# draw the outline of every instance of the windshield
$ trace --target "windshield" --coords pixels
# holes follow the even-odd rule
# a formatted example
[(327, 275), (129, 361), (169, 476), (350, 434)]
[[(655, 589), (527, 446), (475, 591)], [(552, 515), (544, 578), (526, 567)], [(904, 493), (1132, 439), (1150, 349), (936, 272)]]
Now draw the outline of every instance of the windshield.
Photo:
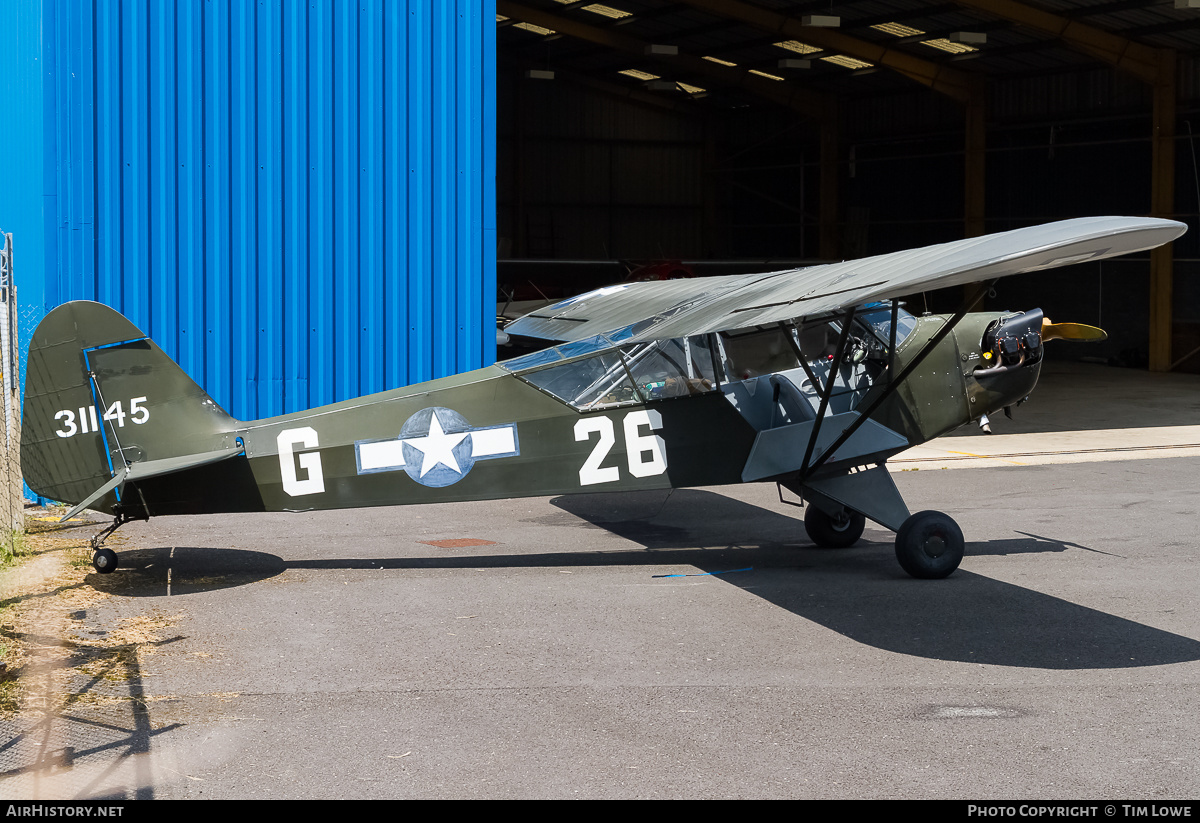
[(499, 365), (512, 372), (522, 372), (562, 360), (613, 348), (613, 344), (605, 335), (596, 335), (589, 338), (570, 342), (500, 362)]
[[(872, 331), (885, 345), (889, 343), (891, 330), (891, 305), (884, 303), (873, 303), (867, 305), (864, 310), (857, 314), (856, 318)], [(915, 317), (902, 308), (898, 308), (897, 315), (896, 343), (898, 347), (916, 327), (917, 321)]]

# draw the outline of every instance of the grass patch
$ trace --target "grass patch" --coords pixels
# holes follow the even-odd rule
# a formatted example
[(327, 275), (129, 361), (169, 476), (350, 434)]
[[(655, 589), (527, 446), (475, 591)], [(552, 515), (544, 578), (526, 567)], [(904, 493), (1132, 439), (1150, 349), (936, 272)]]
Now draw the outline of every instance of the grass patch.
[(0, 665), (4, 666), (0, 674), (0, 717), (11, 715), (18, 709), (19, 690), (16, 675), (18, 664), (19, 649), (11, 637), (14, 631), (14, 610), (12, 604), (0, 604)]
[(20, 706), (20, 694), (18, 681), (15, 677), (9, 676), (0, 681), (0, 717), (9, 717), (16, 714)]
[[(0, 665), (0, 717), (10, 716), (19, 710), (26, 695), (31, 662), (42, 654), (41, 643), (30, 644), (31, 630), (34, 636), (43, 632), (43, 626), (30, 626), (30, 606), (36, 613), (42, 610), (46, 595), (52, 595), (56, 600), (75, 595), (79, 574), (76, 570), (65, 578), (62, 573), (62, 561), (55, 572), (55, 555), (61, 557), (87, 553), (86, 541), (74, 534), (50, 534), (41, 529), (35, 515), (27, 519), (28, 531), (13, 533), (0, 531)], [(74, 549), (82, 542), (81, 550)], [(54, 594), (56, 588), (63, 590)]]
[(13, 565), (22, 558), (29, 556), (34, 552), (27, 533), (23, 530), (7, 530), (0, 533), (0, 567)]
[[(0, 716), (10, 715), (18, 708), (19, 690), (16, 674), (20, 667), (20, 648), (14, 637), (15, 608), (2, 596), (6, 587), (0, 586)], [(33, 554), (33, 548), (25, 531), (0, 531), (0, 569), (14, 566)]]
[[(11, 559), (0, 566), (0, 664), (0, 719), (37, 706), (44, 708), (150, 699), (140, 696), (147, 658), (180, 638), (164, 636), (182, 615), (161, 613), (156, 609), (107, 624), (104, 631), (88, 631), (84, 619), (112, 593), (87, 584), (86, 579), (92, 572), (89, 538), (98, 523), (83, 520), (58, 523), (54, 512), (29, 517), (29, 530), (17, 543)], [(124, 542), (117, 536), (108, 543), (118, 549)]]

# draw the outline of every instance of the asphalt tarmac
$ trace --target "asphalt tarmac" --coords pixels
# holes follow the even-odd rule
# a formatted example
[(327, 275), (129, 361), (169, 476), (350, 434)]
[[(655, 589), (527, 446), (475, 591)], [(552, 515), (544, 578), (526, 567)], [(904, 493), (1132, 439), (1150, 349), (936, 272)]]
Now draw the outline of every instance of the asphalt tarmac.
[[(994, 420), (997, 442), (991, 453), (966, 430), (892, 470), (911, 510), (940, 509), (956, 517), (969, 543), (961, 570), (942, 582), (911, 580), (895, 562), (891, 533), (870, 523), (859, 546), (819, 550), (806, 539), (797, 510), (768, 485), (300, 514), (166, 518), (128, 525), (119, 571), (86, 582), (109, 595), (71, 618), (93, 633), (150, 620), (156, 631), (123, 682), (96, 685), (133, 699), (76, 705), (21, 739), (64, 754), (59, 769), (7, 768), (0, 788), (59, 797), (242, 798), (892, 798), (1161, 800), (1199, 797), (1200, 614), (1199, 457), (1186, 449), (1199, 442), (1200, 378), (1088, 367), (1052, 371), (1013, 422)], [(1124, 432), (1083, 449), (1060, 432)], [(1128, 449), (1132, 430), (1161, 429), (1146, 449)], [(1096, 412), (1092, 385), (1097, 380), (1109, 412)], [(1074, 416), (1074, 428), (1054, 428), (1064, 414)], [(947, 459), (963, 452), (986, 462)]]

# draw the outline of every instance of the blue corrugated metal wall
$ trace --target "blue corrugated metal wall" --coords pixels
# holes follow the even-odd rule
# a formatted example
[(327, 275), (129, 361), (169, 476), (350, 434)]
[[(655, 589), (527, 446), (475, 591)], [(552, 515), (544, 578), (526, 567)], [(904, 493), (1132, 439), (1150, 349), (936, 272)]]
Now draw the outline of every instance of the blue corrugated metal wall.
[(39, 146), (24, 135), (0, 136), (0, 154), (27, 156), (42, 172), (27, 174), (0, 197), (0, 228), (14, 232), (21, 301), (44, 311), (73, 298), (109, 303), (142, 327), (231, 413), (245, 419), (281, 414), (486, 365), (495, 358), (495, 0), (383, 0), (292, 2), (227, 0), (94, 2), (11, 0), (0, 45), (15, 43), (25, 51), (1, 59), (0, 70), (17, 72), (2, 83), (8, 110), (27, 110), (43, 135)]

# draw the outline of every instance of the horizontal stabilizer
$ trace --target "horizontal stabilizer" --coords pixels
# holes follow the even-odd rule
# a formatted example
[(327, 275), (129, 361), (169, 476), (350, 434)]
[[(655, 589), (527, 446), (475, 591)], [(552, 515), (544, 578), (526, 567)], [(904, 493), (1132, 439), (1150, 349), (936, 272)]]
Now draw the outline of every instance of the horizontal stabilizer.
[(61, 518), (60, 522), (66, 521), (88, 507), (97, 500), (114, 489), (120, 491), (127, 482), (144, 480), (214, 463), (245, 454), (244, 446), (237, 446), (199, 454), (187, 455), (134, 463), (118, 469), (112, 479), (100, 487)]
[(63, 516), (59, 522), (66, 522), (109, 492), (123, 484), (129, 471), (122, 466), (110, 480), (97, 489)]

